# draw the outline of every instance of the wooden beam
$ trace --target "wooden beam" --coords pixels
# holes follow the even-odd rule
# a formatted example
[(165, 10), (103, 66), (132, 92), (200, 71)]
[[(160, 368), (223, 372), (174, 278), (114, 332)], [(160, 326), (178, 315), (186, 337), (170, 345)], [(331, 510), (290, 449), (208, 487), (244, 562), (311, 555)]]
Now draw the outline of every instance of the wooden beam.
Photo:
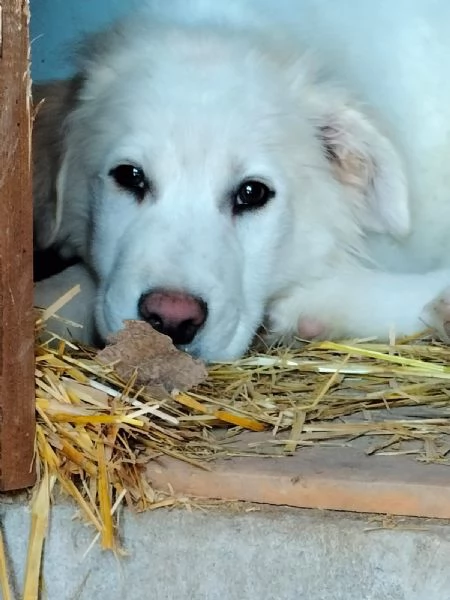
[(28, 28), (29, 10), (28, 0), (0, 0), (0, 491), (25, 488), (34, 482), (33, 458), (35, 434), (34, 340), (32, 261), (32, 212), (30, 142), (30, 93)]

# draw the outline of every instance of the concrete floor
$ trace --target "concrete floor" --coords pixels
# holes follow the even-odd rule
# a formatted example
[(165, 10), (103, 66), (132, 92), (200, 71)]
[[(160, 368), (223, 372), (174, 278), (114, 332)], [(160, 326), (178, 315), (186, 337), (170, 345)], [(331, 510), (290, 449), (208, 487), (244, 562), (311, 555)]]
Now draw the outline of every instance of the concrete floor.
[[(83, 555), (93, 538), (93, 530), (74, 518), (75, 511), (71, 504), (53, 507), (50, 531), (45, 550), (44, 575), (48, 600), (95, 600), (102, 597), (111, 600), (236, 600), (450, 600), (450, 525), (434, 521), (411, 519), (400, 521), (395, 529), (366, 530), (380, 525), (379, 521), (373, 523), (368, 516), (294, 509), (245, 506), (188, 511), (184, 509), (164, 510), (138, 515), (123, 512), (119, 529), (129, 556), (122, 559), (101, 551), (97, 545), (84, 559)], [(30, 514), (26, 505), (0, 503), (0, 517), (10, 559), (16, 591), (21, 589), (25, 562)]]

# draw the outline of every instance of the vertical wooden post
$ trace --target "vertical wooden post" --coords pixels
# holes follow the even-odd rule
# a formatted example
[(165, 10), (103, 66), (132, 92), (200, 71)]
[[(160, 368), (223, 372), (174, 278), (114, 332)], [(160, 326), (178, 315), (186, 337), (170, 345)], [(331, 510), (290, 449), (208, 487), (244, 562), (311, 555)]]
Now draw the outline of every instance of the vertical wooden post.
[(31, 193), (29, 45), (28, 34), (29, 9), (28, 0), (0, 0), (0, 491), (24, 488), (34, 482), (33, 458), (35, 433), (34, 343), (32, 260), (32, 197)]

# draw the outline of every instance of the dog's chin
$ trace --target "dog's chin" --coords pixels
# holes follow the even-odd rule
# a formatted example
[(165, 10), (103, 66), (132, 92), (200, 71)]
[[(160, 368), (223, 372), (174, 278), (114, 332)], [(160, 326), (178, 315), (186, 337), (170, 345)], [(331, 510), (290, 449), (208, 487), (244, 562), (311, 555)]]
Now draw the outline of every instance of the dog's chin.
[(233, 326), (231, 327), (231, 322), (227, 323), (227, 327), (211, 327), (204, 331), (200, 332), (199, 336), (188, 346), (182, 349), (190, 354), (203, 360), (208, 363), (217, 362), (230, 362), (240, 359), (248, 350), (252, 343), (259, 325), (259, 321), (255, 318), (255, 325), (245, 322), (241, 314), (237, 322), (233, 322)]
[(202, 360), (207, 363), (222, 362), (227, 362), (235, 360), (241, 357), (247, 349), (248, 344), (240, 345), (237, 350), (232, 345), (221, 344), (220, 337), (212, 343), (208, 343), (208, 339), (204, 343), (198, 342), (199, 343), (194, 342), (188, 346), (183, 346), (179, 348), (194, 357)]
[(95, 326), (98, 337), (102, 340), (104, 344), (108, 342), (110, 336), (119, 331), (123, 328), (123, 322), (119, 321), (113, 324), (112, 319), (107, 319), (104, 308), (104, 303), (100, 297), (95, 308)]

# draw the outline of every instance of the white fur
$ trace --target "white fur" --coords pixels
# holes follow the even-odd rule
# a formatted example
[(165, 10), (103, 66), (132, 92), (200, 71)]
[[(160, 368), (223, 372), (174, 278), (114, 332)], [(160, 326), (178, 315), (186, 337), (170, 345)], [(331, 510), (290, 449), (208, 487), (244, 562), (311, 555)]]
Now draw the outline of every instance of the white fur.
[(47, 322), (47, 328), (52, 334), (56, 334), (66, 339), (73, 337), (78, 341), (88, 344), (92, 343), (95, 338), (95, 326), (93, 318), (95, 307), (96, 284), (92, 275), (84, 265), (76, 264), (66, 269), (59, 274), (39, 282), (35, 287), (34, 300), (35, 306), (41, 308), (47, 308), (58, 301), (76, 285), (80, 285), (80, 292), (76, 295), (74, 300), (68, 302), (58, 310), (56, 315), (49, 318)]
[[(94, 269), (100, 282), (96, 312), (97, 326), (103, 336), (120, 328), (124, 319), (137, 318), (137, 302), (142, 293), (155, 288), (181, 289), (202, 297), (208, 304), (208, 320), (187, 350), (209, 360), (232, 358), (244, 353), (265, 316), (276, 338), (301, 332), (304, 323), (320, 321), (323, 336), (388, 336), (391, 330), (407, 335), (423, 328), (424, 307), (450, 283), (450, 170), (447, 164), (450, 158), (450, 5), (444, 0), (428, 3), (416, 0), (393, 3), (382, 0), (370, 6), (357, 0), (229, 0), (221, 6), (214, 0), (148, 2), (151, 19), (140, 18), (113, 31), (88, 51), (80, 66), (86, 79), (77, 107), (68, 118), (64, 154), (57, 187), (63, 215), (59, 238), (66, 254), (79, 253)], [(229, 196), (238, 183), (248, 177), (262, 179), (275, 189), (276, 195), (263, 209), (232, 217)], [(115, 185), (108, 171), (124, 161), (142, 165), (155, 191), (140, 204)], [(313, 54), (327, 67), (316, 73)]]

